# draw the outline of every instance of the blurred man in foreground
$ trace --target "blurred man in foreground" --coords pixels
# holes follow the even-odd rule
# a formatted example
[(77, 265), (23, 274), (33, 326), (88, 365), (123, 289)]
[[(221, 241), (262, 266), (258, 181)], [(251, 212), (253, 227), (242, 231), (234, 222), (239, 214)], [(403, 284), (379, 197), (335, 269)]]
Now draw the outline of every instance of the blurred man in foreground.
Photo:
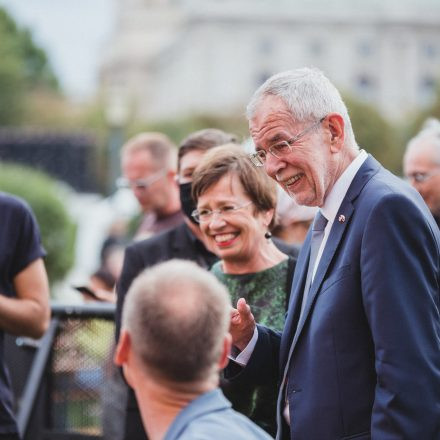
[(33, 214), (27, 204), (15, 197), (0, 192), (0, 439), (9, 440), (18, 439), (17, 427), (13, 415), (12, 396), (10, 384), (3, 357), (3, 344), (4, 332), (35, 338), (40, 338), (48, 327), (50, 315), (49, 300), (49, 288), (47, 276), (43, 260), (45, 253), (41, 243), (39, 229)]
[(132, 138), (121, 149), (121, 166), (123, 177), (118, 180), (118, 186), (131, 188), (141, 207), (144, 216), (134, 238), (141, 239), (171, 228), (181, 223), (183, 219), (183, 215), (180, 209), (179, 191), (175, 180), (176, 172), (176, 148), (169, 138), (162, 133), (140, 133)]
[(427, 204), (438, 226), (440, 227), (440, 121), (432, 118), (426, 121), (422, 129), (408, 144), (403, 160), (404, 174), (414, 188), (417, 189)]
[(211, 274), (191, 262), (180, 260), (170, 260), (145, 271), (134, 281), (127, 295), (122, 317), (122, 329), (115, 357), (116, 363), (122, 367), (127, 382), (134, 388), (139, 405), (143, 422), (150, 440), (237, 439), (270, 439), (267, 434), (243, 416), (235, 412), (218, 387), (220, 370), (227, 364), (232, 339), (228, 332), (231, 306), (226, 288)]

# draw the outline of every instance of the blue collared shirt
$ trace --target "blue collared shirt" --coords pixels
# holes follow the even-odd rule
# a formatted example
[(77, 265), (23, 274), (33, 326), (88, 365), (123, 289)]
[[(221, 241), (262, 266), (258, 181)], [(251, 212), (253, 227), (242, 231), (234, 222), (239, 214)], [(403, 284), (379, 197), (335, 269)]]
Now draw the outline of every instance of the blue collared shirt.
[(235, 411), (231, 408), (231, 404), (224, 396), (221, 390), (217, 388), (202, 395), (194, 400), (177, 415), (167, 432), (164, 440), (250, 440), (254, 439), (261, 440), (267, 440), (272, 438), (264, 431), (244, 416)]

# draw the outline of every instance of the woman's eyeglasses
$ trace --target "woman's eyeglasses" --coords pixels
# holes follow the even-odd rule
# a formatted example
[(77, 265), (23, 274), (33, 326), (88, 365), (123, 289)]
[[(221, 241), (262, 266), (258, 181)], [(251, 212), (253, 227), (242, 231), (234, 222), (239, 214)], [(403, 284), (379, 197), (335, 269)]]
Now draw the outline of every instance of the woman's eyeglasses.
[(233, 215), (235, 212), (252, 204), (252, 200), (240, 206), (226, 205), (219, 209), (215, 210), (204, 209), (198, 210), (194, 210), (191, 215), (195, 220), (196, 222), (200, 223), (204, 223), (210, 221), (214, 216), (214, 214), (218, 214), (219, 216), (226, 217), (229, 215)]

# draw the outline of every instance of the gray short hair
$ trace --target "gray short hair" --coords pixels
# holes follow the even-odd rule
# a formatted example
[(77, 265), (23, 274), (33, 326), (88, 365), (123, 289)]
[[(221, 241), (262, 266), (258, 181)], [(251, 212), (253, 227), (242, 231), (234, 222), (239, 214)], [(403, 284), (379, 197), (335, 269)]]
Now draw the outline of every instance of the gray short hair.
[(262, 99), (268, 95), (274, 95), (280, 97), (286, 104), (297, 122), (301, 122), (316, 121), (330, 113), (337, 113), (341, 115), (344, 121), (346, 136), (351, 146), (356, 146), (353, 130), (346, 106), (340, 94), (336, 88), (324, 74), (319, 70), (315, 68), (299, 68), (299, 69), (282, 72), (274, 75), (267, 80), (259, 87), (252, 97), (247, 107), (246, 114), (249, 120), (254, 117), (257, 107)]
[(201, 268), (193, 262), (175, 259), (157, 265), (147, 269), (136, 278), (128, 292), (125, 302), (122, 317), (122, 327), (130, 333), (133, 350), (149, 372), (159, 378), (174, 382), (185, 383), (203, 380), (215, 372), (222, 351), (224, 338), (229, 328), (231, 304), (227, 290), (212, 274)]
[(410, 140), (407, 146), (407, 152), (410, 148), (414, 148), (419, 142), (430, 143), (436, 147), (437, 155), (434, 157), (432, 157), (432, 160), (440, 164), (440, 120), (433, 118), (428, 118), (424, 123), (420, 132)]

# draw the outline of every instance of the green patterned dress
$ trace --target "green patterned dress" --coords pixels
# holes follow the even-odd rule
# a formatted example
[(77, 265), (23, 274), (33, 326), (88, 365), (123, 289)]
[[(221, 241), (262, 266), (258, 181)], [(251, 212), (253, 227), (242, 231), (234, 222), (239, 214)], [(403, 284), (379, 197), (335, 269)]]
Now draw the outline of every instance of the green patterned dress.
[[(212, 266), (211, 271), (229, 290), (234, 308), (239, 298), (243, 297), (250, 306), (257, 323), (262, 324), (276, 330), (282, 330), (290, 291), (291, 277), (289, 266), (291, 259), (286, 259), (271, 268), (256, 273), (240, 274), (225, 274), (222, 270), (221, 262), (217, 262)], [(233, 408), (247, 416), (274, 437), (276, 430), (276, 409), (277, 385), (270, 386), (244, 387), (223, 379), (222, 388), (224, 393), (232, 403)]]

